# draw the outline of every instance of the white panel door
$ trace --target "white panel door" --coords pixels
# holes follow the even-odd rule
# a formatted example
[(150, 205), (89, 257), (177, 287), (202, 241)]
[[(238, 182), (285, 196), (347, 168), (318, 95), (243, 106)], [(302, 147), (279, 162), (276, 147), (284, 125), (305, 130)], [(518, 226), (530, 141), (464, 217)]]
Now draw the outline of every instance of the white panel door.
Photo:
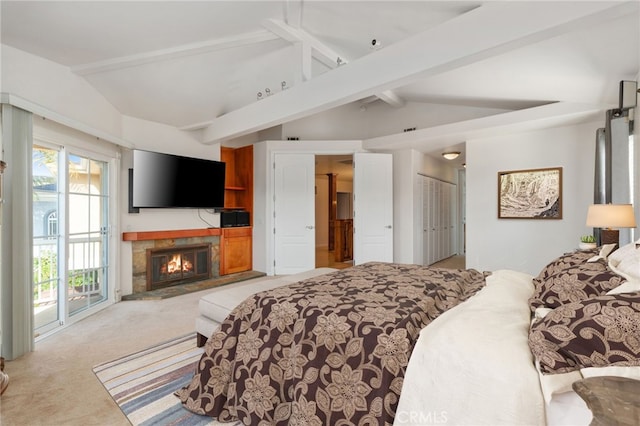
[(276, 275), (287, 275), (307, 271), (315, 268), (315, 160), (314, 154), (275, 154), (275, 197), (274, 201), (275, 245), (275, 261), (274, 270)]
[(360, 264), (370, 261), (393, 262), (393, 193), (392, 154), (364, 153), (355, 153), (354, 158), (354, 192), (355, 196), (354, 205), (354, 264)]

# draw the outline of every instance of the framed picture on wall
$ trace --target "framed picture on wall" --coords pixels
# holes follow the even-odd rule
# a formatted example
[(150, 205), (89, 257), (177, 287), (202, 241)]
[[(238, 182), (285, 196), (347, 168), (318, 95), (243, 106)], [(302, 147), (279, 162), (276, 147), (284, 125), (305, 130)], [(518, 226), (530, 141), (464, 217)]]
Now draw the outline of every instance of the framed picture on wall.
[(562, 167), (536, 169), (498, 172), (498, 218), (507, 219), (562, 219)]

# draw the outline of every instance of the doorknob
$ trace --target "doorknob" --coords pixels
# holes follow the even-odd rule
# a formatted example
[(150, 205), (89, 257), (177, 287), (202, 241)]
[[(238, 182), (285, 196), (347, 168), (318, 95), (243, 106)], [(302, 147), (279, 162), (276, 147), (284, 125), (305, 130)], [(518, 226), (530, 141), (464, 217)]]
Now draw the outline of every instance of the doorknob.
[(392, 226), (390, 225), (385, 226), (386, 229), (392, 229)]
[(314, 226), (306, 226), (306, 230), (307, 229), (311, 230), (314, 229)]

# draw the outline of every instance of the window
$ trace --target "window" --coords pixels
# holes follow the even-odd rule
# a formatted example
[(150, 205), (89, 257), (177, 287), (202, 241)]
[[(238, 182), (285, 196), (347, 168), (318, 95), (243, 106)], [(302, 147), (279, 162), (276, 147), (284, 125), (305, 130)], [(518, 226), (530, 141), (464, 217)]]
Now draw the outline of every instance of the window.
[(45, 223), (46, 235), (50, 237), (54, 237), (58, 235), (58, 224), (57, 211), (49, 211), (45, 216)]

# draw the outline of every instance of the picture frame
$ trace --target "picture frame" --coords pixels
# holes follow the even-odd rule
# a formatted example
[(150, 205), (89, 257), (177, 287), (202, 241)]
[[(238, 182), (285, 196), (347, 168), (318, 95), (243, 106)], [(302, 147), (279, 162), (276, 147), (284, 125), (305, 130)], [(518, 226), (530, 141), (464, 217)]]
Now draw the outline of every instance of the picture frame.
[(507, 171), (498, 171), (498, 219), (562, 219), (562, 167)]

